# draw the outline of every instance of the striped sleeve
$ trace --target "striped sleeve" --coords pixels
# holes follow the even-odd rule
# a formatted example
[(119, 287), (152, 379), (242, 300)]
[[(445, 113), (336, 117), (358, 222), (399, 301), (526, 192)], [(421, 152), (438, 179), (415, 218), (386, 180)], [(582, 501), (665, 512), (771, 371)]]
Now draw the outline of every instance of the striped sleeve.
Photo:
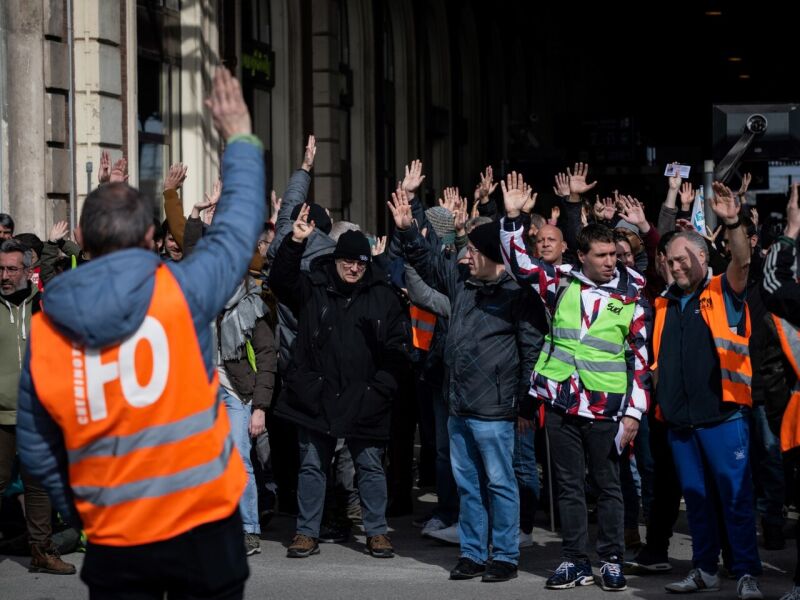
[(800, 312), (800, 286), (797, 282), (797, 242), (783, 235), (771, 247), (764, 264), (763, 291), (763, 298), (767, 308), (781, 318), (785, 318), (793, 323), (798, 323)]
[(643, 296), (637, 302), (628, 336), (628, 341), (634, 360), (634, 369), (631, 394), (623, 415), (633, 417), (640, 420), (647, 411), (649, 406), (651, 383), (651, 375), (648, 367), (649, 355), (647, 347), (653, 324), (653, 315), (652, 308)]

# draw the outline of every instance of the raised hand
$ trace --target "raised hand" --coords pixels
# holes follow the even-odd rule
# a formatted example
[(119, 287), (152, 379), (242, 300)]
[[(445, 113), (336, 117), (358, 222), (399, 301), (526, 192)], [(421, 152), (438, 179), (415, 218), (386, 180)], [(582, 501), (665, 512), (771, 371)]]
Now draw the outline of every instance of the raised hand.
[[(680, 187), (680, 201), (682, 209), (684, 212), (688, 211), (691, 207), (694, 200), (695, 194), (691, 182), (684, 182)], [(672, 179), (670, 177), (670, 182)], [(677, 177), (680, 179), (680, 176)]]
[(101, 154), (98, 171), (98, 180), (100, 184), (102, 184), (110, 182), (111, 172), (111, 163), (110, 156), (107, 150), (103, 150)]
[(412, 223), (412, 212), (408, 197), (408, 192), (401, 187), (392, 193), (392, 200), (386, 203), (392, 214), (397, 228), (403, 230), (410, 228)]
[(608, 197), (601, 199), (597, 194), (593, 208), (593, 215), (596, 220), (612, 220), (616, 211), (614, 200), (612, 198)]
[(553, 190), (556, 195), (562, 197), (568, 197), (570, 194), (570, 183), (569, 176), (564, 173), (559, 173), (555, 175), (555, 185), (553, 186)]
[(620, 217), (638, 228), (641, 233), (646, 233), (650, 230), (649, 222), (647, 221), (643, 206), (635, 197), (620, 195), (617, 201), (617, 209)]
[(475, 190), (474, 195), (474, 200), (486, 202), (491, 193), (493, 193), (498, 184), (493, 181), (493, 170), (491, 166), (487, 166), (484, 172), (479, 174), (480, 176), (480, 181)]
[(405, 175), (400, 187), (405, 192), (412, 198), (426, 177), (422, 173), (422, 162), (418, 159), (414, 159), (411, 164), (405, 167)]
[[(216, 210), (216, 203), (209, 205), (202, 213), (201, 220), (208, 226), (210, 226), (213, 220), (214, 215)], [(208, 198), (207, 194), (205, 198)]]
[(535, 206), (538, 195), (538, 193), (533, 193), (533, 189), (531, 185), (525, 184), (524, 189), (526, 196), (526, 201), (522, 208), (523, 213), (530, 214)]
[(375, 245), (371, 249), (372, 256), (377, 256), (381, 254), (385, 251), (387, 240), (387, 236), (377, 236)]
[(720, 182), (713, 182), (712, 187), (714, 193), (711, 199), (711, 207), (715, 214), (725, 223), (731, 225), (738, 221), (741, 206), (730, 189), (725, 185)]
[(549, 223), (554, 226), (556, 225), (560, 216), (560, 206), (554, 205), (551, 209), (551, 213)]
[(454, 226), (457, 236), (462, 236), (466, 234), (466, 223), (468, 219), (467, 206), (467, 199), (463, 198), (457, 206), (454, 212)]
[(759, 225), (759, 215), (757, 209), (754, 207), (750, 209), (751, 220), (756, 230), (757, 231), (758, 231)]
[(448, 187), (444, 189), (443, 194), (444, 198), (439, 198), (439, 205), (454, 213), (460, 201), (459, 189), (455, 187)]
[(316, 144), (315, 136), (313, 134), (309, 136), (307, 145), (305, 149), (303, 161), (301, 165), (302, 169), (308, 172), (312, 170), (314, 162), (317, 149)]
[(585, 181), (588, 174), (588, 164), (579, 162), (574, 164), (574, 171), (570, 171), (568, 167), (567, 172), (569, 181), (570, 193), (572, 195), (580, 195), (584, 194), (592, 189), (597, 185), (597, 181), (589, 184)]
[(745, 196), (747, 192), (752, 179), (751, 173), (744, 173), (741, 184), (740, 188), (737, 195), (739, 196), (740, 201), (743, 201)]
[(127, 160), (123, 157), (116, 161), (113, 166), (110, 173), (110, 182), (125, 182), (128, 180), (127, 165)]
[(48, 237), (48, 241), (55, 243), (65, 238), (69, 230), (69, 223), (66, 221), (59, 221), (53, 225), (51, 229)]
[(271, 190), (270, 196), (271, 210), (270, 214), (269, 221), (275, 224), (277, 220), (277, 217), (282, 205), (282, 198), (279, 198), (276, 193), (275, 190)]
[(193, 207), (200, 211), (208, 209), (217, 204), (221, 195), (222, 185), (222, 180), (217, 180), (213, 185), (211, 194), (205, 193), (204, 196), (204, 201), (196, 203)]
[(680, 173), (680, 171), (678, 167), (679, 163), (675, 162), (677, 163), (672, 163), (674, 168), (673, 175), (668, 178), (669, 186), (671, 190), (677, 190), (681, 187), (681, 183), (682, 179)]
[(181, 163), (176, 163), (170, 166), (168, 173), (164, 180), (163, 187), (164, 191), (171, 190), (177, 190), (182, 186), (187, 174), (188, 166)]
[(522, 176), (514, 171), (507, 175), (506, 181), (501, 181), (501, 185), (504, 201), (504, 205), (507, 215), (511, 218), (516, 218), (529, 200), (529, 196), (525, 188), (525, 183)]
[(211, 96), (205, 102), (211, 112), (214, 125), (222, 138), (226, 140), (235, 135), (250, 135), (252, 131), (251, 118), (247, 107), (243, 99), (240, 84), (225, 67), (217, 67), (215, 72)]
[(304, 204), (301, 208), (299, 215), (293, 224), (292, 237), (293, 241), (298, 242), (302, 242), (310, 236), (315, 229), (315, 225), (314, 221), (308, 222), (308, 217), (310, 210), (310, 205)]
[(787, 224), (784, 231), (784, 235), (793, 239), (796, 239), (800, 233), (800, 183), (792, 183), (791, 190), (786, 212), (787, 220)]

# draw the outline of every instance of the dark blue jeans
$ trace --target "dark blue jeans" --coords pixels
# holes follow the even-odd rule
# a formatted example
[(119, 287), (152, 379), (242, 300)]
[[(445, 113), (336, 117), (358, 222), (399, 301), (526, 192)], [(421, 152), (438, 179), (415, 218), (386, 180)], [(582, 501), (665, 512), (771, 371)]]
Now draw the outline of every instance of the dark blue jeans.
[(537, 508), (540, 491), (540, 484), (535, 452), (535, 430), (531, 429), (521, 434), (517, 431), (515, 437), (513, 466), (519, 491), (520, 501), (520, 529), (527, 534), (531, 533)]
[(693, 565), (715, 574), (721, 546), (713, 497), (713, 486), (718, 491), (732, 554), (731, 571), (737, 578), (747, 574), (758, 576), (762, 571), (756, 540), (756, 523), (754, 510), (753, 487), (749, 461), (750, 451), (749, 420), (746, 416), (706, 428), (687, 431), (669, 431), (669, 438), (676, 467), (685, 499), (693, 549)]
[[(332, 460), (337, 442), (335, 438), (298, 426), (298, 435), (301, 465), (298, 480), (298, 507), (297, 532), (314, 538), (318, 538), (325, 500), (327, 472)], [(383, 447), (365, 440), (350, 438), (346, 442), (352, 456), (355, 467), (361, 501), (363, 525), (367, 536), (373, 536), (387, 533), (386, 513), (387, 497), (386, 477), (382, 464)]]

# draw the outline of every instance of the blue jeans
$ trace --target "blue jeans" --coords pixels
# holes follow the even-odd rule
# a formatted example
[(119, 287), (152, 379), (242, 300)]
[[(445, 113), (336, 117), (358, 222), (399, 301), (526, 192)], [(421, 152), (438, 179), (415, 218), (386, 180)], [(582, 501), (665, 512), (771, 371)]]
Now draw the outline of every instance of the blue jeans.
[(785, 521), (783, 513), (785, 497), (785, 479), (780, 441), (771, 430), (768, 423), (764, 405), (754, 405), (752, 409), (753, 439), (753, 458), (757, 467), (755, 471), (757, 485), (756, 506), (763, 523), (783, 528)]
[(669, 431), (669, 440), (686, 504), (693, 549), (693, 566), (710, 573), (716, 573), (720, 547), (713, 487), (718, 491), (726, 529), (732, 552), (731, 571), (737, 578), (747, 574), (758, 576), (762, 570), (756, 542), (756, 522), (753, 504), (753, 487), (749, 463), (749, 421), (747, 417), (727, 421), (711, 427), (686, 431)]
[(460, 511), (459, 520), (461, 555), (480, 564), (487, 563), (488, 556), (490, 520), (491, 528), (492, 560), (509, 562), (517, 565), (519, 557), (519, 495), (513, 468), (515, 423), (510, 421), (490, 421), (450, 416), (448, 423), (452, 467), (460, 498)]
[[(314, 538), (318, 537), (323, 514), (326, 491), (327, 474), (334, 455), (337, 443), (337, 439), (298, 425), (298, 436), (301, 464), (298, 479), (298, 515), (296, 532)], [(346, 441), (355, 466), (362, 509), (363, 526), (368, 537), (387, 533), (386, 517), (387, 493), (386, 478), (382, 463), (383, 447), (376, 446), (374, 442), (349, 437)]]
[(519, 491), (520, 503), (520, 529), (526, 533), (531, 533), (537, 508), (540, 491), (540, 485), (535, 452), (535, 430), (531, 429), (521, 434), (516, 432), (515, 437), (513, 465)]
[(242, 496), (239, 502), (240, 512), (246, 533), (260, 534), (260, 527), (258, 515), (258, 498), (257, 487), (253, 467), (250, 456), (251, 448), (251, 439), (249, 433), (249, 424), (251, 416), (251, 406), (244, 404), (221, 387), (219, 388), (225, 405), (230, 423), (231, 432), (237, 449), (243, 460), (247, 476), (247, 482)]
[(437, 505), (432, 514), (449, 526), (458, 520), (459, 508), (459, 499), (450, 458), (450, 443), (448, 427), (449, 409), (440, 386), (432, 388), (431, 397), (433, 408), (435, 428), (436, 462), (436, 479)]

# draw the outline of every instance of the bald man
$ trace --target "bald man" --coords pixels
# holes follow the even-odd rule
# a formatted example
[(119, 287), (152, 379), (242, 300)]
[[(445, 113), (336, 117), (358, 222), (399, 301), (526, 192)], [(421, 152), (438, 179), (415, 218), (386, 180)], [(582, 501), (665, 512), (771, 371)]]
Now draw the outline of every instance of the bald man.
[(536, 247), (537, 255), (546, 263), (557, 266), (562, 264), (563, 260), (563, 255), (567, 248), (562, 232), (558, 227), (547, 224), (540, 228), (536, 236)]

